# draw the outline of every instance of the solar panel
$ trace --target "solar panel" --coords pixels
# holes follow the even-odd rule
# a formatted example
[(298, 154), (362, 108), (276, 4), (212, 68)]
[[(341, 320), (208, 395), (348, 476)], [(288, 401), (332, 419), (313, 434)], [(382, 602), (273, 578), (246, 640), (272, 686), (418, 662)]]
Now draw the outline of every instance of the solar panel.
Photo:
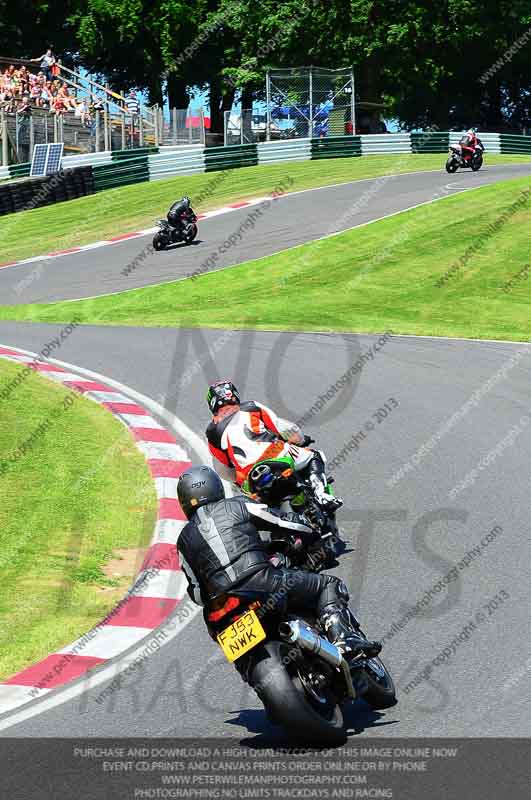
[(62, 143), (53, 143), (48, 145), (48, 155), (47, 157), (45, 174), (48, 175), (54, 174), (60, 170), (64, 144)]
[(64, 145), (63, 143), (53, 143), (49, 144), (37, 144), (34, 149), (30, 176), (41, 176), (52, 175), (60, 170), (61, 163)]
[(48, 151), (48, 144), (37, 144), (34, 149), (30, 174), (30, 176), (44, 176), (45, 174), (46, 163)]

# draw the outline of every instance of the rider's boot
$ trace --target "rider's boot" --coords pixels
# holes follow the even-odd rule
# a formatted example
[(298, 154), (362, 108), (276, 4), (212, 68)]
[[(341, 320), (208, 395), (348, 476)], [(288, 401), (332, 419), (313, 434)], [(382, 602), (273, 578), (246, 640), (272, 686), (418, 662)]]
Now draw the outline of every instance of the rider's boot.
[(352, 621), (354, 618), (347, 606), (336, 604), (330, 604), (324, 608), (319, 618), (328, 639), (331, 643), (338, 647), (346, 658), (356, 657), (362, 653), (371, 658), (376, 656), (381, 652), (382, 646), (381, 642), (367, 639), (357, 631)]
[(329, 494), (327, 490), (327, 481), (324, 461), (319, 453), (314, 451), (314, 456), (308, 465), (309, 473), (309, 479), (315, 494), (318, 503), (325, 511), (334, 512), (343, 505), (342, 499)]

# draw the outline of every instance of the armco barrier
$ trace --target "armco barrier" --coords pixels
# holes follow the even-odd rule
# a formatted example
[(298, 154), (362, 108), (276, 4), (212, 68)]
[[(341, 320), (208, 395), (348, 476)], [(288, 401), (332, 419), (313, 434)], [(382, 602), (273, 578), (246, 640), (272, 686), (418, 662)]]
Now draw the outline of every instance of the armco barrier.
[(411, 154), (411, 135), (408, 133), (401, 133), (397, 134), (386, 134), (360, 135), (362, 155), (389, 154), (397, 154), (404, 153)]
[(159, 148), (155, 146), (147, 146), (145, 147), (140, 147), (133, 150), (123, 150), (111, 151), (111, 157), (113, 161), (129, 160), (133, 157), (135, 158), (146, 157), (155, 154), (159, 152)]
[(311, 141), (308, 137), (304, 139), (284, 140), (261, 143), (257, 145), (258, 159), (259, 164), (275, 163), (279, 161), (298, 160), (311, 160)]
[(337, 136), (339, 137), (319, 138), (311, 138), (311, 160), (317, 159), (345, 157), (362, 156), (361, 143), (361, 136)]
[(448, 151), (449, 143), (449, 133), (438, 131), (428, 131), (420, 133), (411, 133), (411, 153), (443, 153)]
[(28, 161), (27, 163), (22, 163), (9, 165), (9, 172), (11, 178), (15, 178), (26, 177), (30, 175), (31, 165)]
[(128, 158), (123, 158), (114, 161), (110, 164), (92, 167), (95, 191), (99, 191), (149, 181), (148, 155), (146, 154), (138, 157)]
[[(47, 202), (57, 202), (101, 190), (175, 176), (183, 176), (253, 165), (312, 159), (355, 157), (363, 155), (414, 153), (446, 153), (450, 142), (457, 142), (464, 132), (427, 131), (423, 133), (405, 133), (284, 140), (260, 143), (207, 148), (201, 145), (154, 147), (133, 150), (106, 152), (64, 157), (63, 171), (77, 172), (78, 167), (87, 167), (94, 178), (74, 188), (68, 180), (57, 193), (49, 195)], [(491, 153), (531, 154), (531, 136), (480, 132), (480, 136), (485, 146), (487, 155)], [(19, 188), (12, 194), (4, 191), (0, 203), (0, 215), (26, 208), (36, 207), (32, 200), (36, 193), (35, 182), (31, 181), (34, 189)], [(0, 188), (25, 186), (30, 182), (19, 179), (29, 175), (30, 163), (0, 167), (0, 178), (5, 180)], [(18, 177), (16, 182), (4, 179)]]
[(213, 147), (205, 148), (205, 171), (208, 172), (247, 166), (254, 166), (258, 164), (257, 144), (234, 145), (222, 147)]
[(51, 176), (30, 179), (24, 181), (10, 182), (0, 185), (0, 215), (36, 208), (64, 201), (78, 198), (94, 192), (94, 183), (91, 165), (65, 170)]
[[(500, 145), (501, 153), (524, 154), (531, 153), (531, 136), (524, 136), (508, 134), (500, 134)], [(481, 139), (483, 139), (483, 135), (479, 134)]]
[(187, 175), (205, 173), (205, 162), (204, 147), (200, 145), (191, 145), (165, 151), (159, 151), (159, 153), (148, 157), (149, 177), (150, 181), (178, 175)]

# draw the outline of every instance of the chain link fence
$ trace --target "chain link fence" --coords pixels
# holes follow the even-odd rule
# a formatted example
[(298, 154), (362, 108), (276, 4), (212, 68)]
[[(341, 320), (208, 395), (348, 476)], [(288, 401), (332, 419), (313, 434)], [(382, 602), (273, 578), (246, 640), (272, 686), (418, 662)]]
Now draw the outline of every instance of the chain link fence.
[(334, 70), (317, 67), (296, 67), (290, 68), (268, 70), (266, 78), (266, 115), (265, 136), (266, 140), (277, 138), (299, 138), (337, 136), (352, 134), (355, 128), (355, 102), (353, 69), (351, 67)]

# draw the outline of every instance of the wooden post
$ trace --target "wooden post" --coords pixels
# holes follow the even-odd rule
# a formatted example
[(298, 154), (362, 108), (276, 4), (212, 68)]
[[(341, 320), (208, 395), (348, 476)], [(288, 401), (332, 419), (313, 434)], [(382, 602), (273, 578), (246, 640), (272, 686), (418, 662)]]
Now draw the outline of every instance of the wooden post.
[(126, 130), (125, 113), (124, 111), (121, 115), (121, 149), (124, 150), (126, 149)]

